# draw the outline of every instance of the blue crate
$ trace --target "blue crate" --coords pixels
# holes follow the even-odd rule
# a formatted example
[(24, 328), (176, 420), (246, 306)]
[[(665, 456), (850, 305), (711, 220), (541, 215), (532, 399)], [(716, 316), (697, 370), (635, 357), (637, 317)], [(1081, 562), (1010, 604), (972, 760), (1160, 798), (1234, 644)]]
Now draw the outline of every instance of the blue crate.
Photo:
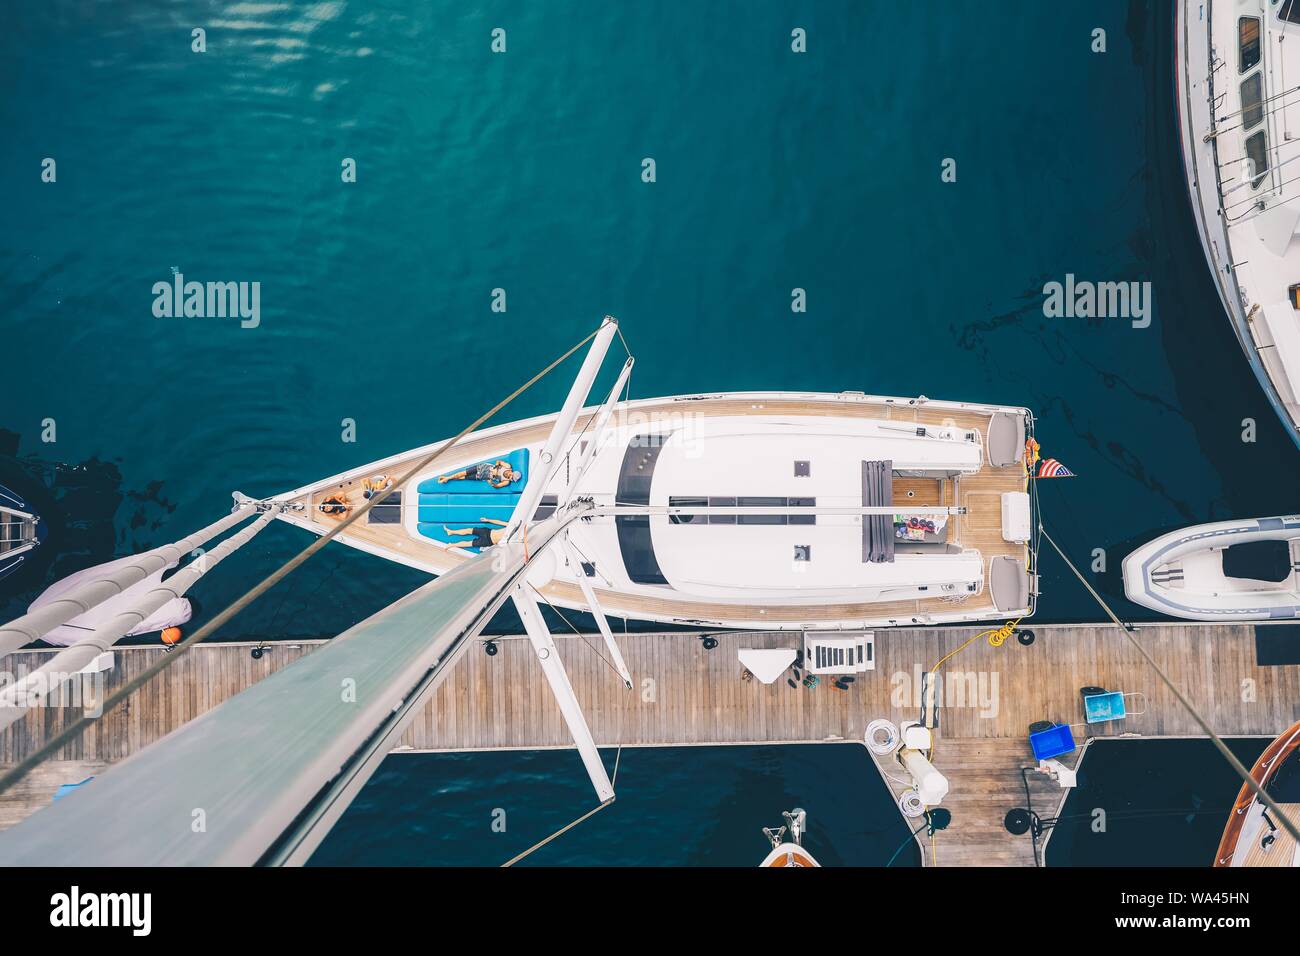
[(1090, 724), (1125, 718), (1127, 714), (1124, 695), (1121, 691), (1101, 694), (1084, 697), (1085, 720)]
[(1051, 728), (1029, 735), (1029, 740), (1035, 759), (1044, 760), (1072, 752), (1077, 748), (1071, 731), (1068, 725), (1057, 725)]

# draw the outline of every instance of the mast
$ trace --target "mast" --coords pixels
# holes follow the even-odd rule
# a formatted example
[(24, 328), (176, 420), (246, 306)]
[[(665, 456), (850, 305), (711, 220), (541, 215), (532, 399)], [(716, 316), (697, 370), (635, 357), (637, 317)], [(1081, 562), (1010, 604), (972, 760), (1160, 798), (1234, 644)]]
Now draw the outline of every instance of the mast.
[(568, 438), (591, 389), (597, 374), (617, 329), (617, 320), (607, 315), (596, 335), (539, 456), (540, 467), (534, 469), (508, 522), (505, 539), (512, 540), (534, 515), (545, 488), (558, 466), (560, 447)]

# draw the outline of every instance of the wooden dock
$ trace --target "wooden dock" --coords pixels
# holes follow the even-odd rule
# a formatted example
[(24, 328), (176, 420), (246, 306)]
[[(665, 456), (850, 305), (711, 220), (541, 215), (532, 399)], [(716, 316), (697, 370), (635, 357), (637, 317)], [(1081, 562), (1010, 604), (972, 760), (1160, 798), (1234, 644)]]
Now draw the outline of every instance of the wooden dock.
[[(877, 666), (841, 691), (824, 678), (816, 689), (743, 680), (737, 648), (799, 646), (798, 633), (715, 633), (719, 645), (709, 651), (697, 637), (686, 633), (630, 634), (618, 639), (636, 686), (626, 691), (606, 660), (599, 636), (556, 637), (577, 696), (600, 746), (675, 746), (862, 740), (866, 725), (874, 718), (917, 719), (920, 674), (979, 631), (970, 627), (877, 631)], [(1104, 626), (1036, 626), (1034, 644), (974, 642), (943, 665), (944, 682), (934, 763), (949, 778), (952, 826), (937, 836), (932, 864), (1034, 865), (1029, 837), (1011, 837), (1001, 826), (1005, 811), (1025, 804), (1020, 768), (1035, 765), (1026, 742), (1027, 725), (1040, 719), (1082, 725), (1080, 687), (1091, 685), (1145, 695), (1144, 712), (1115, 723), (1075, 728), (1075, 736), (1198, 736), (1200, 729), (1120, 632)], [(0, 827), (42, 806), (59, 783), (81, 781), (90, 769), (122, 759), (318, 646), (306, 643), (276, 645), (255, 661), (247, 644), (201, 645), (99, 722), (20, 789), (0, 796)], [(526, 638), (495, 638), (498, 654), (487, 656), (477, 642), (466, 650), (403, 738), (402, 748), (425, 751), (569, 747), (571, 741)], [(1300, 666), (1258, 666), (1253, 627), (1189, 625), (1139, 626), (1136, 636), (1219, 733), (1274, 735), (1300, 718)], [(0, 765), (10, 765), (35, 749), (79, 710), (45, 708), (0, 733)], [(117, 666), (105, 675), (103, 693), (111, 692), (164, 652), (157, 648), (117, 649)], [(1066, 794), (1047, 778), (1032, 773), (1034, 809), (1049, 817)], [(51, 657), (51, 651), (22, 651), (0, 660), (0, 672), (24, 673)], [(892, 756), (880, 763), (884, 776), (905, 775)]]

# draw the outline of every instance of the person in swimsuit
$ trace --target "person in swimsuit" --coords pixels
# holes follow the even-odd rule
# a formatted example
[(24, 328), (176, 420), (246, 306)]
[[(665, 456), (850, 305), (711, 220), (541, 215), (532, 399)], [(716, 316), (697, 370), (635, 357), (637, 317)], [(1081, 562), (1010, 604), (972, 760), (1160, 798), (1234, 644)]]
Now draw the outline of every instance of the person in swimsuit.
[(496, 519), (480, 518), (487, 524), (500, 526), (496, 528), (484, 526), (460, 529), (454, 529), (444, 526), (444, 532), (449, 536), (473, 536), (471, 541), (453, 541), (448, 544), (448, 549), (479, 548), (487, 548), (499, 543), (506, 527), (507, 523)]
[(502, 488), (522, 478), (522, 474), (512, 469), (509, 463), (504, 460), (498, 460), (494, 463), (488, 462), (481, 462), (472, 467), (450, 475), (445, 475), (438, 478), (439, 483), (445, 483), (456, 480), (472, 480), (485, 481), (495, 488)]
[(329, 515), (337, 515), (346, 514), (349, 509), (347, 501), (342, 493), (337, 492), (323, 499), (319, 506), (321, 513)]

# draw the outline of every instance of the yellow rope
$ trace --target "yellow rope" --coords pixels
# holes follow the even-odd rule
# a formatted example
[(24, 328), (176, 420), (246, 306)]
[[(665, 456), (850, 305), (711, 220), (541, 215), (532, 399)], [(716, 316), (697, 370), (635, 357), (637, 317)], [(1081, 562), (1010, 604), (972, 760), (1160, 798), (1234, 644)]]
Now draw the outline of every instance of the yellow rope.
[(999, 628), (985, 630), (977, 634), (943, 657), (931, 668), (931, 672), (937, 672), (947, 661), (973, 643), (986, 636), (991, 647), (1000, 647), (1014, 632), (1020, 622), (1021, 618), (1009, 621)]

